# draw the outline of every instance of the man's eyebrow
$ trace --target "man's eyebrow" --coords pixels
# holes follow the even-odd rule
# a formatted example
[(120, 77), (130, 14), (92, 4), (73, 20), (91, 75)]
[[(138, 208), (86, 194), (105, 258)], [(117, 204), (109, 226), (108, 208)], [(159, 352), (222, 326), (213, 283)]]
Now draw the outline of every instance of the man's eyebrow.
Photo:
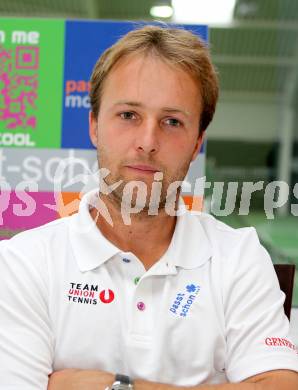
[(141, 107), (144, 105), (139, 102), (131, 101), (119, 101), (115, 103), (114, 106), (123, 105), (127, 105), (137, 107)]
[(186, 116), (190, 116), (191, 114), (190, 112), (180, 108), (172, 107), (165, 107), (161, 110), (171, 113), (181, 113), (185, 115)]
[[(190, 116), (191, 114), (190, 112), (185, 110), (181, 108), (175, 107), (163, 107), (162, 110), (163, 111), (170, 113), (181, 113), (185, 115), (186, 116)], [(134, 107), (144, 107), (144, 105), (142, 103), (133, 101), (119, 101), (115, 103), (114, 106), (122, 105), (126, 105)]]

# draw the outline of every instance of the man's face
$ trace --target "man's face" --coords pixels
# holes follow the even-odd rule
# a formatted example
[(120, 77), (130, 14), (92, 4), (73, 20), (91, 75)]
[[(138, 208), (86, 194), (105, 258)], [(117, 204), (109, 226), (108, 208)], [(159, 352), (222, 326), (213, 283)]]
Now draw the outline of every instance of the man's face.
[(146, 207), (148, 207), (155, 172), (163, 172), (161, 206), (165, 202), (168, 186), (175, 181), (182, 181), (186, 175), (190, 162), (196, 157), (203, 139), (198, 137), (201, 108), (201, 97), (199, 89), (196, 83), (187, 73), (180, 69), (172, 67), (153, 55), (142, 56), (132, 55), (119, 61), (105, 80), (98, 117), (94, 118), (90, 113), (89, 126), (90, 136), (93, 143), (97, 148), (100, 168), (106, 168), (112, 173), (104, 180), (110, 185), (122, 179), (124, 183), (113, 192), (113, 196), (120, 204), (124, 186), (131, 181), (141, 181), (147, 185), (147, 198)]

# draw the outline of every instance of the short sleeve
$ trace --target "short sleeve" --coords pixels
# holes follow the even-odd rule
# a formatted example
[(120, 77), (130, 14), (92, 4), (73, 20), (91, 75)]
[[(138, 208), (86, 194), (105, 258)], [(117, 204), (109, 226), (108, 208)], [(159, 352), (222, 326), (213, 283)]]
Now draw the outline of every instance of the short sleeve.
[(26, 232), (19, 236), (7, 241), (0, 242), (0, 388), (7, 390), (47, 390), (48, 376), (52, 372), (53, 340), (49, 319), (48, 304), (48, 294), (47, 272), (40, 244), (37, 239), (28, 243)]
[(298, 371), (298, 359), (297, 348), (289, 338), (289, 322), (283, 311), (284, 293), (280, 290), (278, 280), (270, 257), (259, 241), (254, 228), (244, 228), (238, 243), (232, 250), (224, 271), (223, 289), (226, 326), (227, 357), (226, 362), (226, 374), (229, 382), (239, 382), (251, 376), (272, 370), (283, 369)]

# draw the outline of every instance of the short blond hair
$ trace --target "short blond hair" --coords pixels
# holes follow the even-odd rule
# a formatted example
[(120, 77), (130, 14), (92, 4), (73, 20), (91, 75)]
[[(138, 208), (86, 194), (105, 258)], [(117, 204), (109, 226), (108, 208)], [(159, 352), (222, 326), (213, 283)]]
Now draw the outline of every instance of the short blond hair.
[(121, 58), (136, 54), (144, 54), (153, 53), (166, 62), (182, 69), (192, 76), (198, 83), (200, 89), (202, 101), (202, 109), (199, 127), (200, 133), (206, 130), (213, 117), (218, 97), (218, 80), (216, 71), (211, 61), (208, 48), (204, 42), (196, 35), (186, 30), (182, 29), (147, 25), (147, 26), (131, 31), (124, 36), (102, 54), (95, 65), (90, 80), (90, 99), (92, 114), (96, 119), (99, 113), (100, 101), (103, 91), (104, 81), (114, 66)]

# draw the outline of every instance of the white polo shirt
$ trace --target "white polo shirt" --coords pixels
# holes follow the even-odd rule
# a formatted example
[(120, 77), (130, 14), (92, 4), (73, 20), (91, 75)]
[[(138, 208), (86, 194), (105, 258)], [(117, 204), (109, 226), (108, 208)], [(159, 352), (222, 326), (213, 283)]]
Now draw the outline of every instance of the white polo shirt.
[(288, 338), (289, 325), (283, 310), (284, 295), (279, 289), (278, 282), (269, 256), (258, 240), (253, 228), (232, 229), (207, 214), (193, 215), (189, 212), (179, 217), (171, 244), (163, 257), (146, 272), (141, 262), (134, 254), (122, 252), (102, 235), (91, 218), (88, 206), (96, 195), (93, 191), (83, 198), (78, 214), (20, 234), (0, 245), (0, 389), (45, 390), (50, 372), (67, 368), (97, 369), (126, 374), (136, 378), (183, 386), (241, 381), (253, 375), (275, 369), (289, 369), (298, 371), (298, 357), (296, 348)]

